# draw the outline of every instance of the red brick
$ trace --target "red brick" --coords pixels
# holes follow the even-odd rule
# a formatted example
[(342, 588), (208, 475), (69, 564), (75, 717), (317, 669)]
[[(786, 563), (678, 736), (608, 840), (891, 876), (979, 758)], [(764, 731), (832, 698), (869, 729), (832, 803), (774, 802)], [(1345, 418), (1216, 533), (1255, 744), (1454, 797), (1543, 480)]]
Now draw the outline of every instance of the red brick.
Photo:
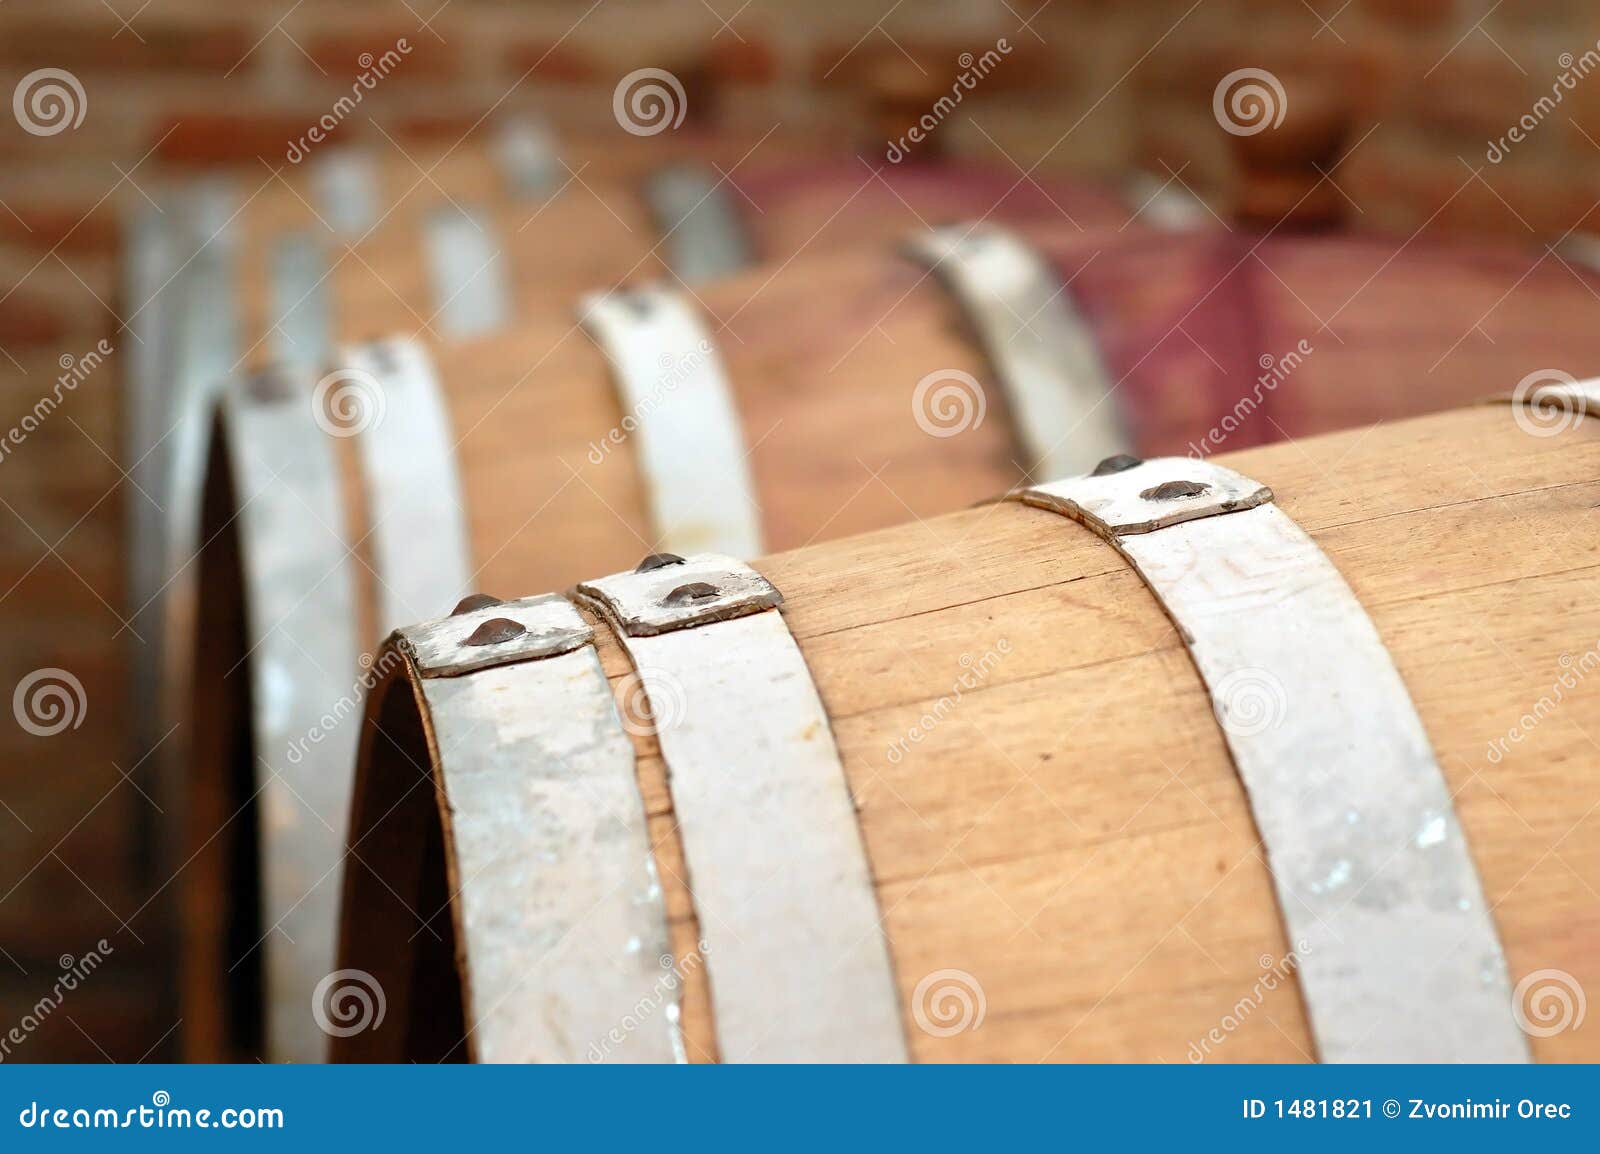
[(234, 68), (249, 52), (257, 37), (242, 22), (179, 24), (136, 18), (131, 23), (138, 36), (111, 21), (50, 18), (7, 21), (0, 42), (0, 63), (33, 68), (48, 66), (75, 70), (155, 70), (222, 74)]
[[(307, 54), (333, 79), (354, 79), (370, 70), (383, 69), (383, 77), (421, 77), (436, 79), (455, 76), (460, 56), (453, 41), (442, 42), (428, 29), (391, 27), (317, 34), (305, 41)], [(395, 55), (387, 66), (381, 63), (390, 52)], [(373, 71), (374, 80), (382, 84), (378, 71)]]
[(1457, 11), (1456, 0), (1364, 0), (1364, 9), (1377, 16), (1414, 29), (1442, 28), (1452, 23)]
[(1409, 110), (1419, 125), (1474, 138), (1497, 138), (1530, 109), (1536, 97), (1532, 80), (1499, 51), (1486, 46), (1484, 50), (1463, 46), (1455, 51), (1412, 87)]
[(1233, 209), (1235, 217), (1248, 225), (1265, 228), (1286, 227), (1295, 229), (1320, 228), (1336, 225), (1346, 214), (1349, 205), (1334, 186), (1315, 171), (1253, 171), (1242, 175), (1233, 195)]
[[(1581, 167), (1569, 164), (1551, 165), (1534, 163), (1485, 169), (1480, 175), (1493, 189), (1502, 212), (1508, 216), (1513, 209), (1516, 215), (1501, 221), (1500, 231), (1528, 235), (1518, 217), (1540, 237), (1559, 237), (1583, 222), (1600, 198), (1600, 186), (1594, 163)], [(1594, 228), (1596, 222), (1590, 221), (1588, 228)]]
[[(11, 353), (24, 349), (33, 349), (60, 344), (64, 339), (68, 329), (63, 317), (54, 309), (30, 298), (22, 289), (14, 289), (0, 305), (0, 347)], [(11, 366), (0, 358), (10, 372)]]
[[(1575, 90), (1566, 93), (1560, 112), (1560, 119), (1571, 119), (1564, 127), (1575, 141), (1574, 146), (1585, 157), (1597, 156), (1595, 149), (1600, 146), (1600, 75), (1593, 74), (1583, 79), (1577, 79), (1574, 71)], [(1575, 67), (1588, 67), (1575, 61)]]
[(1215, 40), (1188, 40), (1174, 37), (1158, 48), (1134, 74), (1132, 81), (1139, 93), (1183, 97), (1192, 101), (1209, 100), (1220, 78), (1236, 67), (1231, 48)]
[(430, 113), (399, 118), (392, 127), (384, 118), (377, 118), (392, 135), (401, 140), (415, 140), (421, 142), (447, 142), (452, 144), (470, 138), (475, 139), (492, 130), (495, 123), (495, 117), (483, 117), (478, 113), (466, 114)]
[[(899, 37), (899, 46), (873, 37), (856, 46), (852, 40), (821, 45), (814, 53), (811, 68), (813, 82), (821, 87), (872, 92), (881, 89), (887, 76), (899, 89), (903, 78), (912, 77), (928, 103), (949, 94), (959, 75), (970, 74), (974, 87), (963, 92), (967, 97), (1061, 87), (1063, 73), (1049, 51), (1025, 32), (1019, 35), (913, 40)], [(977, 61), (992, 51), (997, 56), (981, 78), (976, 71)], [(1004, 52), (996, 46), (1002, 37), (1011, 51)]]
[(1229, 144), (1238, 164), (1246, 170), (1321, 167), (1325, 169), (1337, 160), (1348, 137), (1354, 113), (1348, 94), (1348, 86), (1291, 78), (1283, 82), (1282, 123), (1250, 135), (1229, 135)]
[(590, 83), (601, 78), (601, 70), (596, 61), (587, 53), (569, 43), (553, 44), (547, 40), (512, 45), (507, 51), (507, 67), (516, 78), (530, 73), (529, 79), (557, 83)]
[(1454, 156), (1432, 155), (1401, 142), (1389, 148), (1376, 141), (1372, 147), (1360, 149), (1338, 176), (1341, 184), (1364, 209), (1363, 225), (1375, 221), (1419, 223), (1433, 217), (1432, 230), (1473, 237), (1509, 236), (1525, 242), (1536, 236), (1557, 237), (1582, 220), (1600, 196), (1600, 177), (1595, 166), (1550, 165), (1515, 159), (1502, 166), (1483, 165), (1479, 181)]
[(1220, 171), (1232, 172), (1234, 165), (1233, 158), (1215, 137), (1209, 115), (1200, 123), (1187, 105), (1179, 110), (1162, 107), (1165, 102), (1153, 99), (1146, 102), (1148, 110), (1141, 110), (1134, 154), (1140, 167), (1164, 178), (1171, 172), (1184, 172), (1184, 181), (1192, 183), (1197, 173), (1217, 174), (1220, 164), (1226, 165)]
[(9, 211), (0, 211), (0, 240), (40, 251), (58, 250), (63, 253), (93, 255), (113, 253), (118, 249), (120, 232), (115, 214), (104, 205), (91, 213), (91, 204), (42, 206), (13, 202), (8, 204)]
[(778, 61), (776, 51), (766, 42), (747, 38), (742, 41), (726, 36), (714, 40), (708, 55), (708, 68), (717, 82), (761, 85), (773, 83), (778, 73)]
[[(283, 163), (290, 144), (303, 138), (322, 114), (293, 115), (282, 113), (255, 115), (193, 112), (173, 116), (157, 128), (150, 143), (161, 141), (156, 156), (166, 163), (183, 166), (243, 163), (259, 157), (274, 165)], [(347, 127), (348, 121), (325, 133), (325, 138), (335, 138)]]

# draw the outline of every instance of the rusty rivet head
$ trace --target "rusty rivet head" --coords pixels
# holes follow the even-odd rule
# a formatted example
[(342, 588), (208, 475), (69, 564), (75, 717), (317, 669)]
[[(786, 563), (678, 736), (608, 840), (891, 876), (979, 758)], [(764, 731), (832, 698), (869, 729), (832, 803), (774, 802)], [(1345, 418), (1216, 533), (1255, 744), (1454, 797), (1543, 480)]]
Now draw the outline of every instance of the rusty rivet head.
[(516, 621), (501, 616), (484, 621), (462, 644), (468, 646), (485, 646), (505, 643), (523, 635), (527, 632), (526, 627)]
[(1141, 492), (1140, 497), (1145, 500), (1164, 501), (1199, 496), (1209, 491), (1211, 486), (1205, 483), (1190, 481), (1169, 481)]
[(1118, 454), (1104, 459), (1096, 466), (1091, 475), (1096, 477), (1115, 474), (1126, 471), (1139, 466), (1144, 463), (1141, 459), (1127, 454)]
[(450, 616), (456, 616), (482, 609), (502, 603), (501, 599), (482, 593), (475, 593), (461, 599), (452, 611)]
[(638, 565), (635, 570), (636, 573), (645, 573), (671, 566), (685, 564), (685, 559), (675, 554), (667, 553), (653, 553), (646, 556)]
[(670, 607), (679, 607), (694, 604), (718, 597), (719, 591), (716, 586), (703, 582), (693, 582), (673, 588), (663, 599), (663, 604)]

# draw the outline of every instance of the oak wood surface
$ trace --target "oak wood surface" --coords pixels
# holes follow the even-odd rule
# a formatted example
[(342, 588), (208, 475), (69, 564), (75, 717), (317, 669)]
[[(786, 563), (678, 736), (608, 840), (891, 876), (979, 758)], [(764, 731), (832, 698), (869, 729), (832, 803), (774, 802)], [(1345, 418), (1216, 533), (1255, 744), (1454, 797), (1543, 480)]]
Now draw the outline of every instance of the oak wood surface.
[[(1130, 447), (1147, 454), (1237, 448), (1455, 406), (1513, 388), (1522, 377), (1547, 367), (1581, 375), (1600, 372), (1600, 338), (1593, 287), (1559, 264), (1507, 249), (1465, 249), (1346, 238), (1300, 237), (1256, 243), (1230, 234), (1171, 236), (1086, 216), (1085, 228), (1057, 220), (1028, 222), (1021, 230), (1057, 261), (1069, 293), (1094, 324)], [(1025, 473), (1008, 424), (1004, 393), (957, 304), (937, 279), (886, 244), (800, 254), (694, 290), (694, 299), (726, 369), (740, 415), (768, 548), (785, 548), (951, 510), (1013, 484)], [(450, 408), (480, 583), (488, 589), (558, 587), (659, 546), (635, 456), (623, 422), (605, 357), (569, 315), (437, 351), (437, 363)], [(986, 415), (956, 435), (932, 436), (912, 400), (919, 380), (967, 372), (979, 382)], [(1262, 388), (1264, 356), (1285, 368)]]
[[(1591, 285), (1562, 266), (1511, 250), (1464, 249), (1340, 238), (1154, 234), (1093, 198), (1067, 221), (1055, 203), (1023, 227), (1060, 266), (1064, 281), (1096, 327), (1135, 448), (1144, 453), (1185, 451), (1252, 395), (1257, 401), (1214, 447), (1232, 448), (1456, 404), (1510, 386), (1534, 368), (1528, 353), (1581, 374), (1596, 356)], [(842, 213), (802, 184), (791, 202), (800, 253), (694, 291), (730, 373), (770, 548), (789, 548), (949, 512), (1004, 489), (1021, 478), (1006, 422), (1004, 399), (957, 307), (937, 281), (884, 244), (810, 245), (836, 228), (881, 237), (897, 226), (944, 222), (915, 185), (850, 175)], [(631, 443), (594, 451), (623, 420), (604, 359), (568, 312), (529, 319), (512, 331), (435, 349), (457, 446), (479, 587), (511, 597), (625, 567), (659, 547)], [(910, 395), (924, 376), (958, 370), (979, 379), (989, 406), (986, 420), (954, 437), (933, 437), (917, 423)], [(1281, 355), (1302, 339), (1314, 348), (1271, 390), (1251, 392), (1264, 355)], [(709, 1035), (690, 1013), (691, 1037), (710, 1053)], [(419, 621), (449, 607), (412, 606)], [(1534, 335), (1540, 317), (1553, 325), (1542, 339)]]
[[(1315, 1051), (1293, 982), (1262, 992), (1261, 978), (1288, 950), (1260, 842), (1204, 688), (1163, 610), (1109, 545), (1062, 517), (1009, 502), (772, 556), (756, 564), (786, 594), (784, 613), (829, 713), (859, 814), (896, 970), (912, 1053), (917, 1060), (1187, 1061), (1215, 1027), (1207, 1061), (1306, 1061)], [(1507, 407), (1485, 406), (1227, 455), (1225, 463), (1268, 485), (1351, 584), (1395, 659), (1440, 759), (1504, 944), (1513, 983), (1537, 970), (1559, 969), (1586, 990), (1600, 982), (1600, 763), (1584, 679), (1531, 726), (1525, 717), (1566, 673), (1595, 667), (1600, 621), (1592, 591), (1600, 562), (1600, 441), (1587, 423), (1549, 438), (1523, 432)], [(737, 915), (693, 909), (656, 744), (637, 737), (641, 780), (679, 955), (693, 948), (697, 917)], [(969, 975), (987, 1006), (981, 1026), (941, 1037), (917, 1027), (916, 986), (931, 972), (954, 969)], [(683, 1012), (692, 1060), (716, 1056), (704, 972), (691, 972)], [(1571, 1029), (1529, 1041), (1537, 1060), (1595, 1060), (1594, 1032)], [(934, 725), (926, 721), (971, 663), (1005, 643), (1009, 652)], [(601, 657), (620, 694), (631, 666), (603, 628)], [(926, 735), (896, 760), (888, 752), (916, 726)], [(1525, 736), (1489, 753), (1519, 723)], [(424, 765), (427, 750), (412, 744), (405, 755)]]
[[(903, 259), (838, 259), (820, 252), (762, 267), (705, 291), (731, 322), (722, 327), (764, 515), (774, 539), (790, 544), (891, 523), (903, 515), (907, 493), (920, 514), (958, 507), (1015, 479), (1003, 423), (995, 422), (957, 443), (930, 438), (916, 425), (899, 390), (862, 389), (851, 372), (827, 372), (819, 357), (832, 348), (806, 335), (848, 332), (852, 317), (881, 306), (886, 287), (896, 297), (917, 289), (917, 303), (889, 326), (915, 344), (949, 348), (959, 364), (974, 356), (947, 328), (942, 296), (920, 291), (927, 275)], [(465, 488), (466, 510), (483, 581), (543, 564), (552, 583), (569, 580), (644, 552), (653, 534), (631, 445), (622, 443), (591, 464), (590, 449), (623, 421), (605, 359), (575, 322), (573, 285), (547, 270), (550, 293), (565, 285), (564, 309), (541, 321), (536, 307), (513, 329), (472, 340), (438, 341), (428, 335), (446, 392)], [(979, 209), (976, 182), (945, 198), (938, 180), (920, 172), (903, 187), (849, 170), (837, 204), (826, 206), (828, 227), (884, 241), (942, 209), (956, 215)], [(350, 441), (337, 444), (352, 520), (351, 546), (365, 624), (374, 619), (370, 538)], [(227, 781), (249, 743), (206, 726), (188, 772), (198, 779)], [(191, 1002), (217, 1004), (231, 985), (215, 976), (218, 948), (196, 948)], [(820, 203), (809, 194), (784, 199), (781, 186), (772, 192), (764, 218), (776, 220), (792, 209), (805, 229), (803, 244), (826, 247), (810, 223)], [(221, 848), (212, 851), (192, 910), (232, 903)], [(781, 295), (767, 292), (775, 270), (792, 286), (804, 278), (819, 295), (803, 328)], [(190, 1034), (204, 1054), (237, 1045), (217, 1016), (196, 1012), (203, 1029)], [(248, 229), (246, 282), (260, 285), (272, 232)], [(1094, 208), (1107, 225), (1124, 220), (1121, 207), (1091, 188), (1072, 201), (1082, 217)], [(540, 220), (529, 231), (596, 251), (588, 231)], [(399, 294), (383, 309), (365, 308), (363, 316), (388, 318), (364, 335), (417, 330), (394, 316)], [(379, 260), (402, 261), (405, 252), (377, 244), (369, 260), (353, 257), (338, 266), (358, 276)], [(197, 710), (211, 717), (244, 720), (227, 702), (202, 701)], [(238, 593), (209, 588), (200, 601), (229, 612)], [(221, 914), (194, 922), (200, 938), (229, 924)], [(562, 205), (594, 214), (600, 209), (570, 197), (552, 202), (547, 213)], [(227, 580), (228, 565), (202, 566), (202, 580)], [(224, 663), (236, 680), (248, 671), (240, 652)], [(409, 613), (417, 621), (449, 607), (418, 604)], [(1031, 210), (1059, 214), (1058, 204), (1036, 198)], [(219, 630), (206, 629), (199, 644), (216, 647)], [(841, 413), (848, 413), (849, 436), (838, 435)], [(226, 512), (201, 534), (209, 541)]]

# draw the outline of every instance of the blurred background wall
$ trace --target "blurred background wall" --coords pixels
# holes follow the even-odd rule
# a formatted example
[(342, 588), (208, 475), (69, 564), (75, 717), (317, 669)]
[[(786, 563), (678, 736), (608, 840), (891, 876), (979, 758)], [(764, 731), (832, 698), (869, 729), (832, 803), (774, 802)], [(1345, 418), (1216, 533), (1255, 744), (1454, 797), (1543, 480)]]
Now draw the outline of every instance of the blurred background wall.
[[(1002, 170), (1112, 173), (1138, 166), (1270, 221), (1297, 205), (1316, 218), (1404, 234), (1420, 226), (1548, 243), (1584, 222), (1600, 194), (1600, 12), (1590, 0), (809, 0), (235, 0), (5, 0), (0, 5), (0, 81), (11, 94), (37, 69), (65, 69), (82, 85), (85, 115), (73, 132), (34, 134), (17, 114), (0, 119), (0, 408), (20, 414), (62, 367), (118, 328), (117, 250), (122, 213), (173, 171), (232, 163), (265, 174), (376, 58), (404, 40), (404, 59), (333, 136), (401, 150), (417, 139), (454, 142), (492, 108), (541, 111), (563, 125), (610, 124), (616, 81), (634, 67), (667, 67), (686, 85), (690, 116), (706, 124), (818, 129), (880, 161), (888, 141), (949, 87), (966, 62), (1005, 38), (1011, 51), (937, 133), (942, 151), (992, 157)], [(49, 650), (86, 685), (87, 723), (49, 740), (73, 743), (76, 777), (67, 783), (29, 768), (39, 737), (5, 722), (0, 759), (0, 1020), (17, 1020), (65, 964), (61, 943), (110, 941), (117, 982), (96, 982), (30, 1038), (28, 1057), (139, 1059), (163, 1029), (138, 994), (159, 981), (168, 962), (144, 947), (148, 901), (135, 830), (154, 816), (116, 739), (126, 728), (124, 670), (107, 666), (107, 640), (125, 631), (117, 537), (129, 491), (116, 458), (112, 373), (88, 376), (67, 419), (49, 422), (36, 436), (61, 463), (54, 473), (0, 469), (0, 682), (9, 692), (37, 663), (25, 655)], [(1219, 78), (1240, 67), (1271, 70), (1299, 113), (1292, 157), (1263, 157), (1220, 129), (1212, 105)], [(70, 637), (10, 610), (41, 586), (79, 606)]]
[[(1342, 162), (1339, 181), (1368, 222), (1401, 228), (1440, 212), (1461, 230), (1508, 232), (1565, 230), (1588, 209), (1600, 170), (1600, 85), (1583, 83), (1584, 55), (1600, 36), (1600, 13), (1586, 0), (1140, 0), (818, 0), (801, 5), (762, 0), (272, 0), (8, 0), (0, 9), (0, 74), (8, 86), (42, 65), (68, 69), (81, 80), (94, 115), (70, 135), (40, 138), (1, 123), (0, 235), (47, 250), (118, 174), (138, 163), (282, 160), (283, 148), (347, 89), (363, 58), (406, 38), (403, 82), (379, 85), (341, 133), (375, 139), (458, 138), (490, 104), (545, 109), (567, 123), (606, 120), (616, 79), (634, 66), (667, 67), (691, 86), (691, 115), (750, 125), (822, 126), (873, 144), (875, 89), (887, 82), (947, 91), (963, 53), (979, 53), (1004, 36), (1014, 51), (965, 101), (941, 146), (972, 154), (1001, 151), (1024, 167), (1110, 170), (1133, 161), (1165, 161), (1203, 191), (1230, 191), (1238, 167), (1210, 114), (1217, 77), (1239, 66), (1269, 69), (1297, 96), (1351, 119), (1355, 139), (1382, 127)], [(1487, 148), (1549, 94), (1563, 71), (1581, 74), (1547, 124), (1495, 165)], [(104, 239), (109, 223), (78, 228), (76, 246)]]

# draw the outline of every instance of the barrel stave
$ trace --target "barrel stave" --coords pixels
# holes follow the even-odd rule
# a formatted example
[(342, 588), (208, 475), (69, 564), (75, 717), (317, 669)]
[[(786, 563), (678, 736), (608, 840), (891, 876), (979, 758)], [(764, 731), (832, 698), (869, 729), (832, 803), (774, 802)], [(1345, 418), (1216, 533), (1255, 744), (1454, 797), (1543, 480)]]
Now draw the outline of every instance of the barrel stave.
[[(1007, 504), (936, 519), (948, 545), (927, 549), (928, 527), (904, 528), (767, 558), (760, 567), (786, 593), (786, 614), (833, 721), (860, 816), (905, 1004), (934, 969), (961, 969), (979, 981), (988, 1001), (984, 1027), (941, 1038), (907, 1027), (918, 1060), (1182, 1060), (1289, 951), (1257, 836), (1204, 687), (1156, 602), (1105, 543), (1059, 517)], [(1600, 870), (1600, 839), (1588, 837), (1600, 808), (1600, 768), (1574, 702), (1493, 763), (1483, 753), (1600, 634), (1600, 612), (1581, 605), (1600, 542), (1593, 516), (1600, 446), (1584, 428), (1549, 440), (1523, 434), (1504, 408), (1481, 408), (1244, 453), (1229, 462), (1273, 486), (1284, 509), (1309, 530), (1351, 584), (1387, 644), (1436, 745), (1503, 940), (1513, 981), (1539, 969), (1562, 969), (1586, 988), (1600, 979), (1600, 914), (1592, 895)], [(1206, 1054), (1208, 1060), (1304, 1060), (1314, 1054), (1298, 993), (1281, 975), (1259, 1010)], [(883, 753), (949, 693), (964, 653), (981, 654), (1003, 634), (1015, 650), (895, 767)], [(1529, 1039), (1539, 1061), (1593, 1057), (1581, 1031)], [(665, 817), (659, 762), (641, 746), (641, 777), (654, 814)], [(620, 652), (602, 644), (607, 670), (621, 687), (631, 672)]]

